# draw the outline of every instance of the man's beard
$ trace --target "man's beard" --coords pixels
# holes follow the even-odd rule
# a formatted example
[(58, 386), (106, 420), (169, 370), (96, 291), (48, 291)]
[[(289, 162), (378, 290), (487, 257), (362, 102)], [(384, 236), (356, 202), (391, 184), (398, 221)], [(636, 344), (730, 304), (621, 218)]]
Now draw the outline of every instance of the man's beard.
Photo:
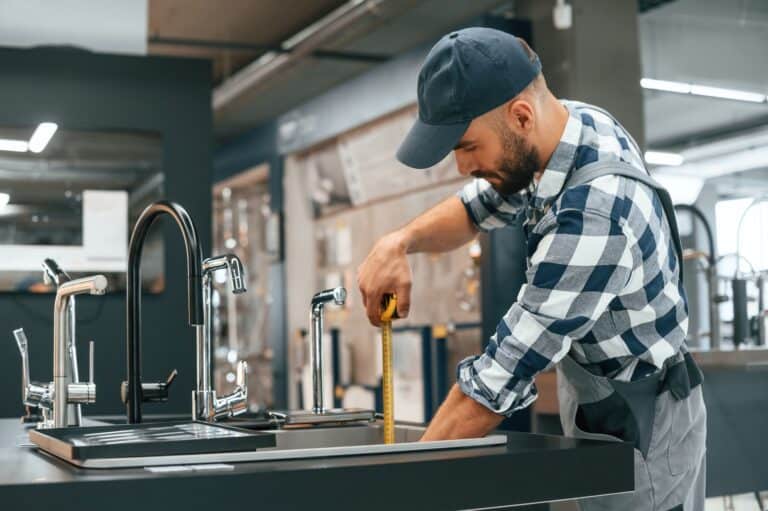
[(537, 151), (521, 137), (512, 132), (506, 125), (501, 125), (499, 134), (502, 142), (503, 154), (496, 166), (496, 171), (491, 175), (484, 173), (483, 177), (492, 177), (491, 186), (503, 196), (509, 196), (529, 187), (533, 180), (535, 173), (542, 167)]

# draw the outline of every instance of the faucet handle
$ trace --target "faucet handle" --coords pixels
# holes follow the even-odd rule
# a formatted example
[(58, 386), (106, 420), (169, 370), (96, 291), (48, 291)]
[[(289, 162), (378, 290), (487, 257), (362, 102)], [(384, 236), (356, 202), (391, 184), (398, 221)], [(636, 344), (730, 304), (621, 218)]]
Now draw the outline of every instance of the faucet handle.
[[(141, 388), (142, 402), (167, 402), (169, 394), (168, 389), (178, 375), (178, 371), (174, 368), (165, 381), (161, 382), (141, 383)], [(121, 398), (123, 403), (127, 403), (127, 393), (128, 385), (126, 381), (123, 381), (121, 385)]]
[(88, 375), (89, 375), (88, 381), (93, 384), (94, 380), (94, 342), (92, 339), (89, 343), (89, 371)]
[(23, 328), (19, 328), (12, 331), (22, 357), (26, 357), (28, 354), (28, 340), (25, 333)]
[(28, 346), (28, 341), (23, 328), (19, 328), (12, 331), (21, 356), (22, 366), (22, 400), (26, 401), (28, 394), (28, 387), (31, 382), (29, 365)]
[(237, 364), (236, 375), (236, 384), (237, 386), (247, 390), (247, 380), (248, 364), (246, 360), (242, 360)]
[(167, 387), (169, 387), (176, 378), (178, 374), (178, 373), (177, 369), (173, 369), (167, 378), (165, 384), (167, 389)]

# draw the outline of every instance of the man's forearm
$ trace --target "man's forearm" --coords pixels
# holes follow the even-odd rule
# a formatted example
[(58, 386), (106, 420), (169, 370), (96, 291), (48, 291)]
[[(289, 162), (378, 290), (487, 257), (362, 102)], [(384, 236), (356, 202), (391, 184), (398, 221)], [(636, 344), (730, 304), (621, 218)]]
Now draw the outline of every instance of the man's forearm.
[(464, 206), (458, 197), (450, 197), (419, 216), (395, 233), (399, 238), (407, 253), (426, 252), (445, 252), (457, 248), (473, 239), (478, 232), (468, 215)]
[(430, 423), (421, 440), (425, 441), (483, 437), (497, 427), (505, 417), (494, 413), (465, 395), (456, 384), (451, 389), (446, 399)]

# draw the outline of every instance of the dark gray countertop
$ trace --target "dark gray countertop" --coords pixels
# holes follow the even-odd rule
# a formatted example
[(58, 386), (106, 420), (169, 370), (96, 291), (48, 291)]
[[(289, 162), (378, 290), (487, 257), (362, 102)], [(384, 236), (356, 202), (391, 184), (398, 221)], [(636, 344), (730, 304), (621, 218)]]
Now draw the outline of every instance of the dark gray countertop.
[(629, 444), (570, 439), (562, 437), (509, 432), (507, 446), (409, 453), (234, 464), (227, 470), (191, 470), (158, 474), (142, 469), (80, 469), (38, 451), (33, 447), (19, 447), (28, 442), (24, 427), (15, 419), (0, 419), (0, 501), (5, 509), (105, 509), (112, 511), (123, 509), (206, 509), (239, 506), (275, 509), (462, 509), (502, 506), (574, 498), (633, 490), (633, 450)]

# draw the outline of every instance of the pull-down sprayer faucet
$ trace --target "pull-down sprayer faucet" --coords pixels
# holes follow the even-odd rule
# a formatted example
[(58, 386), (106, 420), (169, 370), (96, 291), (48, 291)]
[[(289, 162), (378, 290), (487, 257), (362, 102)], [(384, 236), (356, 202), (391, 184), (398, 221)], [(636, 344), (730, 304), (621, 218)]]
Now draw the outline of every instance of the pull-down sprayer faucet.
[(158, 396), (149, 396), (146, 391), (155, 388), (160, 390), (160, 398), (167, 395), (167, 386), (171, 382), (141, 384), (141, 358), (140, 354), (141, 338), (141, 275), (140, 268), (143, 245), (151, 224), (160, 216), (166, 214), (172, 217), (182, 233), (185, 245), (187, 272), (187, 282), (188, 320), (190, 325), (199, 327), (204, 322), (202, 272), (202, 252), (196, 228), (191, 218), (185, 209), (177, 203), (166, 201), (159, 201), (150, 205), (142, 212), (135, 225), (130, 239), (126, 290), (127, 306), (127, 381), (124, 385), (128, 419), (128, 423), (141, 423), (141, 403), (147, 400), (156, 399)]
[(233, 393), (217, 398), (212, 379), (213, 311), (212, 293), (213, 289), (213, 273), (219, 270), (228, 270), (233, 294), (240, 294), (246, 292), (246, 283), (244, 267), (237, 256), (229, 254), (223, 256), (208, 258), (203, 263), (203, 285), (204, 319), (203, 326), (196, 326), (197, 340), (197, 386), (192, 395), (192, 416), (194, 420), (213, 421), (221, 417), (238, 415), (247, 411), (247, 364), (244, 360), (239, 362), (236, 375), (236, 388)]

